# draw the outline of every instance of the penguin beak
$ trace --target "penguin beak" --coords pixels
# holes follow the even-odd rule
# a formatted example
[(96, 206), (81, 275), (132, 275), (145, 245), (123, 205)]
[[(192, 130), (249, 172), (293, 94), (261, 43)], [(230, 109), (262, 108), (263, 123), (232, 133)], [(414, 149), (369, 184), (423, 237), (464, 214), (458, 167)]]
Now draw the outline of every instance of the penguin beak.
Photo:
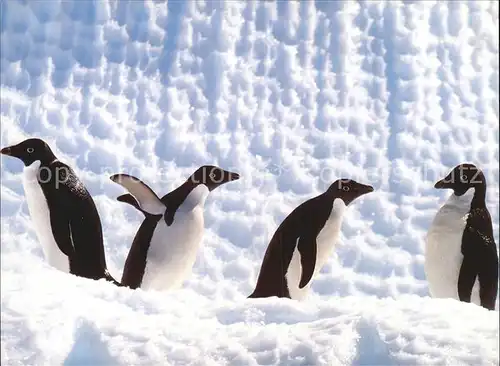
[(228, 182), (233, 181), (240, 179), (240, 175), (238, 173), (232, 172), (226, 172), (228, 175), (228, 180), (227, 180)]
[(0, 150), (0, 152), (1, 154), (9, 156), (12, 156), (12, 148), (10, 147), (6, 147)]
[(450, 177), (446, 177), (436, 182), (434, 186), (435, 189), (445, 189), (450, 187)]
[(444, 187), (444, 180), (440, 180), (436, 182), (434, 186), (435, 189), (443, 189)]
[(364, 195), (370, 193), (374, 191), (374, 189), (371, 185), (359, 184), (359, 186), (357, 190), (358, 191), (360, 195)]
[(370, 193), (374, 191), (374, 188), (373, 187), (369, 185), (365, 185), (364, 188), (364, 192), (365, 194)]
[(216, 183), (215, 186), (218, 186), (240, 179), (240, 175), (237, 173), (224, 170), (223, 173), (221, 181)]

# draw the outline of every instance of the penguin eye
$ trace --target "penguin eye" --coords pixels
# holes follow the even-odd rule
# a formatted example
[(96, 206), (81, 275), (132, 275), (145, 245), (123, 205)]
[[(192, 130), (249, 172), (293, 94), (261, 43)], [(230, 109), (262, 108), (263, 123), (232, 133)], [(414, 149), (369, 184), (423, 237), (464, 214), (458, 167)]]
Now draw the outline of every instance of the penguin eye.
[(210, 175), (211, 180), (212, 179), (215, 179), (216, 178), (216, 174), (212, 172)]
[(347, 186), (343, 186), (343, 188), (342, 189), (347, 192), (348, 191), (351, 189)]
[(468, 177), (466, 175), (462, 175), (461, 178), (461, 179), (463, 182), (467, 182), (468, 181)]
[(34, 148), (28, 147), (27, 150), (27, 152), (31, 154), (32, 153), (34, 152)]

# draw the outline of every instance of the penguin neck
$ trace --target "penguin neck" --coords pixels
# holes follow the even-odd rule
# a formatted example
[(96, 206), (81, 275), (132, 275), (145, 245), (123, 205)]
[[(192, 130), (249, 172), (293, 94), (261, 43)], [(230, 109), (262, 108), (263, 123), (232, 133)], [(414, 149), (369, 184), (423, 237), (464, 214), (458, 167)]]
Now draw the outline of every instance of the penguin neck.
[(48, 167), (58, 159), (55, 158), (50, 160), (45, 160), (41, 161), (41, 167)]
[(478, 208), (484, 208), (486, 204), (485, 205), (486, 197), (486, 184), (484, 183), (480, 185), (473, 188), (474, 192), (473, 197), (471, 203), (471, 209)]
[(36, 160), (29, 164), (25, 164), (24, 169), (25, 174), (34, 176), (38, 174), (38, 171), (40, 167), (42, 167), (41, 161), (40, 160)]
[(342, 198), (336, 197), (335, 197), (332, 202), (332, 208), (331, 215), (335, 215), (340, 217), (341, 218), (345, 211), (347, 207), (347, 206)]
[(485, 187), (476, 186), (468, 189), (465, 193), (459, 196), (454, 193), (453, 192), (447, 201), (449, 205), (469, 210), (471, 209), (485, 207)]
[(187, 180), (173, 192), (179, 205), (179, 209), (185, 211), (189, 211), (197, 207), (203, 208), (207, 197), (209, 193), (208, 187), (206, 185), (193, 183), (191, 180)]
[(327, 191), (323, 194), (324, 196), (323, 200), (331, 205), (339, 206), (340, 202), (343, 206), (347, 206), (350, 202), (346, 203), (344, 199), (341, 196), (338, 191), (331, 190)]
[(58, 160), (56, 156), (54, 155), (52, 151), (48, 150), (50, 151), (46, 151), (39, 157), (41, 158), (37, 159), (30, 164), (25, 164), (28, 168), (28, 166), (32, 166), (33, 164), (38, 162), (39, 166), (42, 167), (49, 167), (53, 162)]

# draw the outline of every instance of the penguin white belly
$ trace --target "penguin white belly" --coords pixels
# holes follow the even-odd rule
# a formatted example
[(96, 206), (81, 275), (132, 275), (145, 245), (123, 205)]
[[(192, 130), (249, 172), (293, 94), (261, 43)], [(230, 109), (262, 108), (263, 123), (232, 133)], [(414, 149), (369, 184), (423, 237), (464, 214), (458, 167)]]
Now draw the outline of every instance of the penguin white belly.
[(51, 225), (49, 208), (43, 192), (37, 179), (40, 162), (37, 160), (30, 165), (24, 168), (23, 175), (23, 184), (26, 196), (29, 212), (39, 241), (42, 247), (47, 262), (52, 266), (64, 272), (69, 273), (69, 263), (68, 258), (65, 254), (61, 252), (54, 238)]
[(152, 237), (147, 255), (145, 271), (141, 285), (141, 289), (162, 291), (178, 289), (188, 277), (194, 265), (203, 238), (204, 228), (204, 220), (203, 209), (205, 198), (209, 191), (202, 187), (200, 189), (196, 189), (186, 198), (186, 202), (181, 205), (175, 214), (172, 226), (167, 226), (163, 217), (158, 223)]
[(302, 271), (300, 253), (297, 248), (298, 240), (288, 269), (286, 274), (287, 284), (291, 299), (303, 300), (308, 293), (311, 285), (314, 278), (327, 261), (339, 237), (342, 221), (346, 206), (341, 199), (335, 199), (333, 205), (331, 212), (324, 226), (319, 233), (317, 237), (317, 250), (316, 263), (313, 276), (310, 282), (304, 288), (300, 289), (299, 287)]
[[(435, 298), (451, 298), (459, 300), (458, 289), (458, 279), (463, 258), (461, 251), (462, 237), (474, 190), (470, 189), (467, 193), (460, 197), (453, 194), (441, 208), (436, 215), (426, 236), (425, 265), (425, 270), (431, 296)], [(480, 306), (479, 291), (479, 285), (477, 277), (471, 295), (471, 302)]]

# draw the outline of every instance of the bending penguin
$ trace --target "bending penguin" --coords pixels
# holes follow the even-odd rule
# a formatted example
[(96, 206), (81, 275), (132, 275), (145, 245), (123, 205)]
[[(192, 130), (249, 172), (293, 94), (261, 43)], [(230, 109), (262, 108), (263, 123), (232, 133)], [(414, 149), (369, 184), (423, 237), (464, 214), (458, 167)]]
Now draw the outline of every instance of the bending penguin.
[(204, 229), (204, 205), (209, 193), (221, 185), (239, 179), (239, 175), (222, 169), (215, 166), (207, 165), (199, 168), (180, 186), (160, 199), (151, 188), (139, 179), (126, 174), (117, 174), (110, 177), (112, 181), (125, 187), (130, 193), (118, 197), (119, 201), (130, 204), (139, 210), (145, 215), (145, 219), (136, 234), (126, 260), (121, 281), (123, 285), (135, 289), (166, 291), (180, 287), (189, 274), (194, 264), (202, 241)]
[(57, 159), (47, 143), (37, 138), (30, 138), (15, 145), (3, 148), (0, 153), (20, 159), (24, 163), (23, 184), (27, 200), (28, 208), (46, 259), (50, 265), (64, 272), (78, 276), (96, 280), (103, 278), (117, 285), (121, 285), (109, 274), (106, 265), (101, 222), (95, 203), (84, 185), (70, 167)]
[(314, 276), (318, 273), (326, 262), (332, 250), (338, 239), (344, 212), (348, 205), (356, 199), (374, 190), (372, 186), (362, 184), (350, 179), (339, 179), (329, 186), (326, 192), (308, 200), (300, 205), (291, 212), (280, 225), (274, 234), (265, 253), (255, 289), (249, 298), (275, 297), (284, 297), (299, 300), (303, 299), (307, 294)]
[(425, 270), (431, 296), (437, 298), (452, 298), (465, 302), (470, 302), (491, 310), (495, 309), (495, 305), (498, 289), (498, 256), (490, 214), (486, 206), (486, 180), (483, 172), (474, 165), (466, 163), (457, 166), (444, 178), (435, 184), (435, 189), (451, 189), (452, 192), (445, 204), (440, 208), (432, 222), (425, 239)]

